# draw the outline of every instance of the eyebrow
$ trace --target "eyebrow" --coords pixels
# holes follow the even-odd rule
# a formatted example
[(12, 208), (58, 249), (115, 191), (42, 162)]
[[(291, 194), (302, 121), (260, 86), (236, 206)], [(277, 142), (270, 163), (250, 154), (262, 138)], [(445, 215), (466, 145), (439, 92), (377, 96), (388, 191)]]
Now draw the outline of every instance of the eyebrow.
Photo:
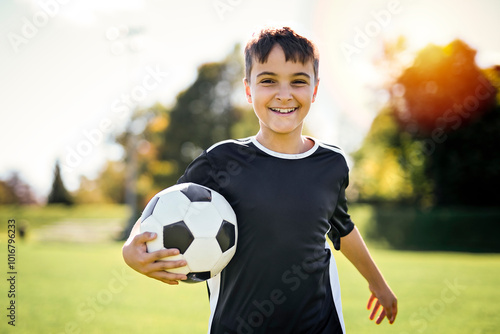
[[(273, 76), (277, 76), (277, 74), (273, 72), (267, 71), (265, 71), (260, 73), (255, 77), (258, 77), (268, 75)], [(311, 77), (308, 73), (302, 72), (299, 72), (295, 73), (291, 76), (304, 76), (310, 79)]]

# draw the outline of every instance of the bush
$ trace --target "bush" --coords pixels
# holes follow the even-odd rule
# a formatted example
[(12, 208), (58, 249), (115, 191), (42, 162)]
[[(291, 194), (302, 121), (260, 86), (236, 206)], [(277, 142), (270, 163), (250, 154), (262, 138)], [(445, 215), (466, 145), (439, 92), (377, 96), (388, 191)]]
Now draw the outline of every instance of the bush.
[(500, 244), (499, 240), (500, 230), (500, 208), (434, 208), (426, 211), (411, 207), (384, 205), (374, 207), (374, 223), (367, 233), (369, 238), (387, 242), (389, 246), (396, 249), (415, 250), (434, 250), (480, 252), (500, 252)]

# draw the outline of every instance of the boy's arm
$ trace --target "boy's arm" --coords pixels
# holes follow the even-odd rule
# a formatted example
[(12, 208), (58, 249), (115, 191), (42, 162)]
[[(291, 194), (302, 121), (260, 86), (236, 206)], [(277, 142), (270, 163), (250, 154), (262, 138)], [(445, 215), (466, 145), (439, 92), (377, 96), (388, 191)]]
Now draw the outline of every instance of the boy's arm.
[(133, 269), (140, 273), (152, 278), (154, 278), (170, 285), (177, 285), (179, 280), (184, 280), (188, 278), (182, 274), (175, 274), (164, 271), (173, 268), (181, 267), (186, 265), (185, 260), (167, 261), (157, 261), (170, 256), (178, 255), (179, 251), (176, 249), (165, 249), (154, 252), (148, 253), (147, 250), (146, 242), (157, 238), (156, 234), (148, 232), (140, 233), (140, 221), (138, 220), (131, 231), (129, 238), (125, 243), (122, 249), (122, 254), (125, 262)]
[(340, 250), (346, 257), (357, 269), (368, 282), (370, 290), (372, 294), (369, 300), (367, 308), (370, 309), (374, 300), (376, 300), (376, 302), (370, 316), (372, 321), (381, 305), (383, 309), (376, 321), (379, 325), (386, 316), (391, 324), (394, 322), (397, 314), (397, 299), (385, 280), (372, 258), (356, 226), (349, 234), (341, 238), (341, 246)]

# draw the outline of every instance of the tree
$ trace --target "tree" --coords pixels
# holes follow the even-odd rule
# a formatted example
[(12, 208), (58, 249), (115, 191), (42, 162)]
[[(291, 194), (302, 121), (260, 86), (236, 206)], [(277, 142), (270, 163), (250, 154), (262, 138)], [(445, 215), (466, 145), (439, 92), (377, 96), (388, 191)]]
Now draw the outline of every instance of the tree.
[(232, 137), (235, 125), (239, 123), (248, 108), (244, 109), (238, 106), (236, 96), (244, 97), (242, 82), (243, 74), (243, 66), (241, 52), (238, 45), (231, 54), (222, 62), (204, 64), (198, 70), (198, 77), (190, 87), (178, 95), (176, 103), (169, 113), (169, 127), (164, 133), (164, 139), (159, 149), (160, 160), (170, 161), (176, 172), (170, 180), (164, 179), (169, 183), (174, 183), (191, 161), (200, 153), (203, 148), (207, 148), (214, 143)]
[(48, 197), (47, 204), (58, 204), (73, 205), (74, 202), (72, 197), (64, 185), (61, 175), (60, 166), (59, 161), (56, 161), (54, 172), (54, 178), (51, 191)]
[(121, 161), (108, 161), (100, 172), (100, 176), (96, 179), (90, 179), (84, 176), (80, 177), (80, 184), (79, 188), (74, 195), (75, 202), (80, 204), (99, 203), (125, 203), (125, 163)]
[(18, 172), (12, 172), (9, 177), (5, 180), (0, 180), (0, 204), (11, 204), (26, 205), (37, 204), (37, 200), (35, 195), (31, 187), (27, 183), (23, 181)]
[(402, 51), (396, 47), (389, 50), (385, 65), (395, 62), (395, 70), (390, 72), (393, 80), (385, 86), (391, 96), (389, 102), (375, 119), (362, 147), (354, 155), (354, 167), (352, 178), (362, 201), (376, 201), (378, 205), (374, 206), (374, 222), (368, 234), (397, 248), (410, 249), (499, 252), (500, 248), (496, 237), (500, 231), (500, 212), (498, 205), (500, 198), (496, 189), (500, 188), (500, 150), (496, 147), (500, 141), (500, 66), (484, 69), (479, 69), (474, 60), (476, 52), (463, 42), (457, 40), (443, 47), (430, 45), (419, 52), (412, 63), (404, 68), (397, 53)]
[(13, 189), (9, 186), (7, 182), (3, 181), (0, 180), (0, 204), (4, 205), (13, 204), (18, 204), (19, 200), (15, 193), (14, 189)]
[(374, 120), (370, 130), (364, 140), (361, 148), (352, 154), (355, 163), (351, 178), (353, 183), (351, 187), (355, 189), (359, 201), (368, 202), (388, 202), (404, 204), (418, 204), (426, 206), (432, 201), (432, 182), (425, 177), (422, 154), (419, 143), (412, 140), (411, 136), (401, 131), (390, 107), (385, 107)]
[[(203, 64), (198, 69), (198, 75), (194, 82), (185, 90), (178, 94), (175, 104), (170, 108), (157, 104), (145, 109), (137, 110), (125, 132), (116, 139), (125, 150), (125, 159), (129, 182), (129, 191), (135, 191), (136, 199), (135, 208), (143, 208), (151, 197), (161, 190), (174, 184), (182, 174), (190, 162), (206, 148), (219, 141), (231, 138), (239, 138), (255, 134), (259, 126), (251, 109), (245, 103), (242, 79), (243, 75), (243, 59), (238, 45), (234, 50), (223, 61)], [(132, 214), (128, 227), (124, 232), (124, 237), (138, 217), (137, 211)]]
[(411, 67), (407, 68), (395, 82), (392, 97), (392, 102), (396, 117), (406, 131), (416, 136), (439, 136), (443, 131), (456, 130), (480, 118), (495, 105), (495, 89), (475, 63), (474, 59), (477, 52), (460, 40), (456, 40), (444, 47), (430, 45), (420, 51)]
[(403, 70), (388, 87), (391, 97), (389, 104), (375, 120), (362, 148), (355, 155), (355, 173), (359, 173), (362, 183), (357, 185), (361, 188), (360, 194), (369, 200), (394, 200), (419, 204), (425, 206), (496, 206), (499, 198), (489, 190), (500, 187), (500, 151), (495, 147), (500, 140), (500, 103), (497, 97), (499, 72), (497, 67), (486, 70), (479, 69), (474, 60), (476, 52), (459, 39), (443, 47), (430, 45), (419, 52), (411, 66)]

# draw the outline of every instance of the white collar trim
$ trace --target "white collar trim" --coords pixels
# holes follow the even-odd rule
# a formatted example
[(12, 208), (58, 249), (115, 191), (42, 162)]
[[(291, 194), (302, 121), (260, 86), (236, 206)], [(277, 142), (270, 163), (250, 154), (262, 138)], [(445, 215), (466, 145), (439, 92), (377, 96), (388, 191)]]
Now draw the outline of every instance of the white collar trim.
[(251, 137), (251, 142), (258, 148), (262, 151), (272, 156), (283, 159), (287, 159), (292, 160), (305, 158), (311, 155), (316, 151), (319, 146), (319, 142), (315, 139), (311, 137), (307, 136), (306, 137), (314, 142), (314, 146), (312, 148), (305, 152), (297, 154), (291, 154), (276, 152), (269, 149), (264, 146), (259, 142), (257, 140), (255, 136)]

